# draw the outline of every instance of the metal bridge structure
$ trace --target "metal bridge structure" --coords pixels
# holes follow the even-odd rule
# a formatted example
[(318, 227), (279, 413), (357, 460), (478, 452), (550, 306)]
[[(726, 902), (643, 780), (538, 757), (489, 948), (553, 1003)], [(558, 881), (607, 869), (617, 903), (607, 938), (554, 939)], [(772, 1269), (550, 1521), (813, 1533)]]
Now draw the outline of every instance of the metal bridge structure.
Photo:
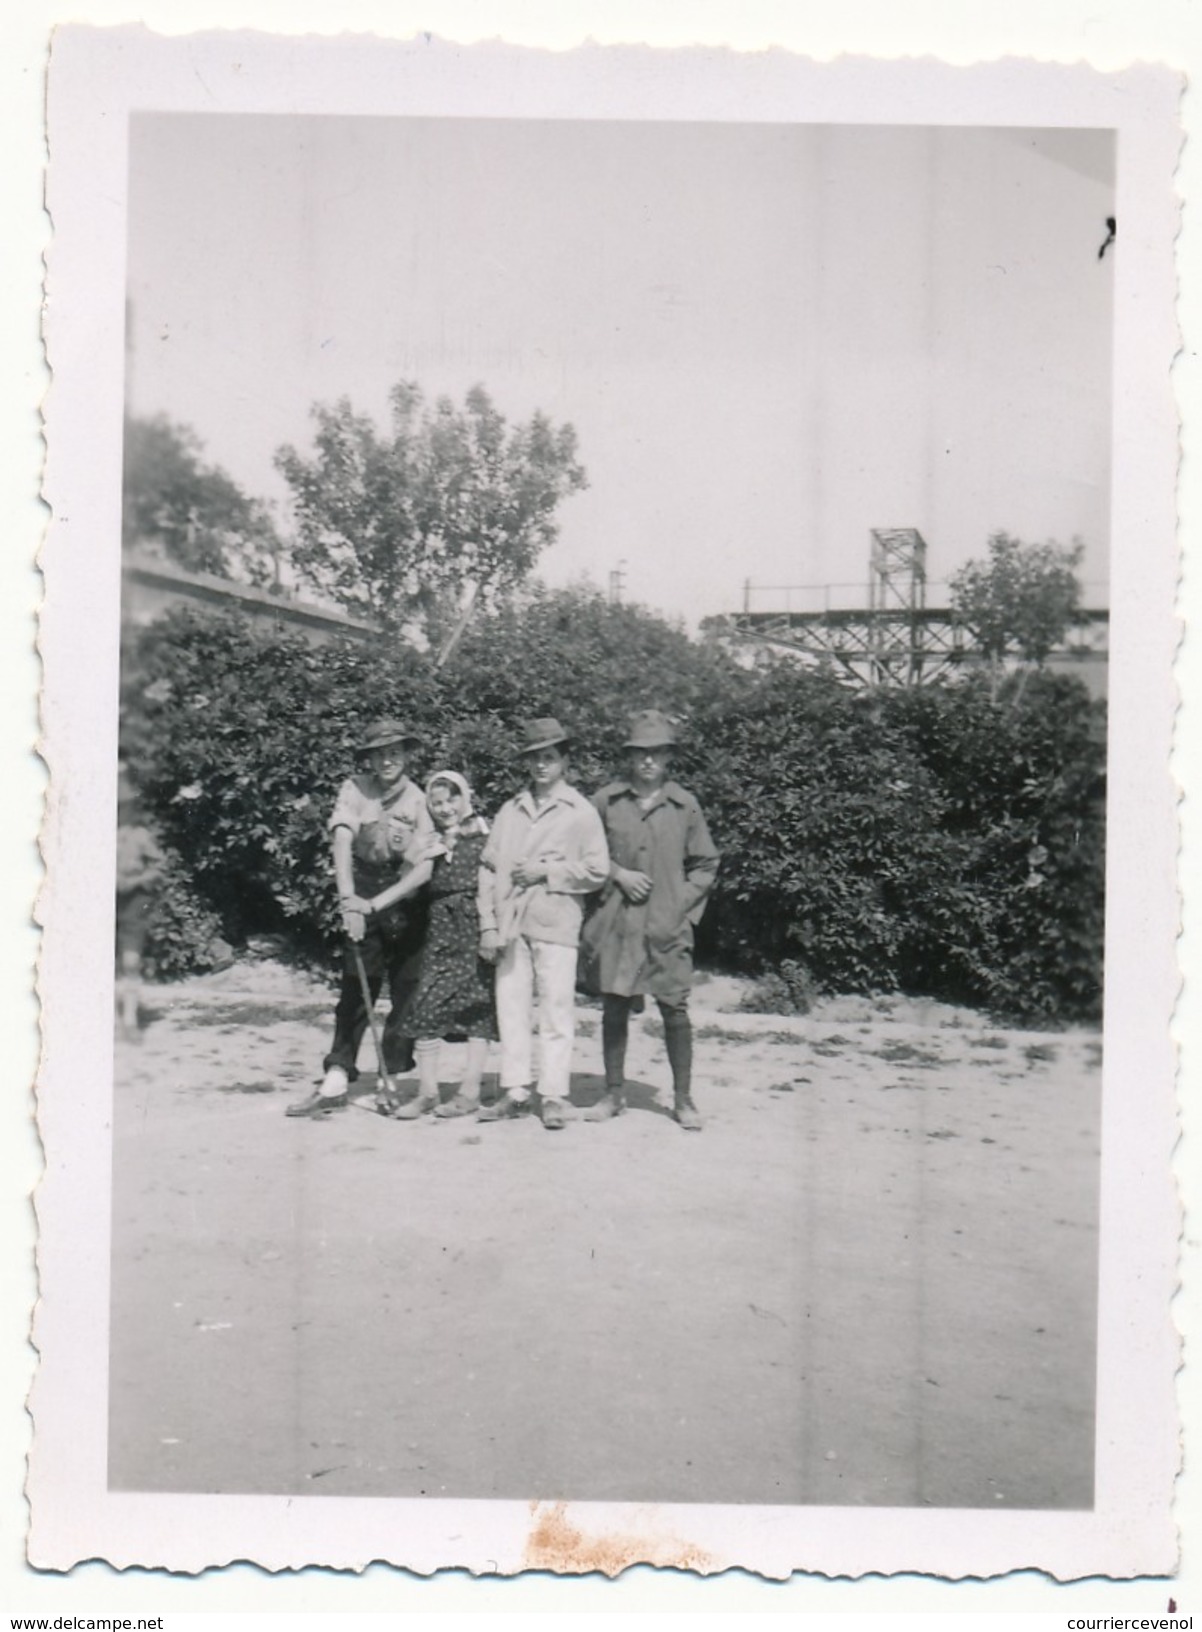
[[(913, 686), (925, 684), (983, 661), (971, 631), (948, 605), (927, 604), (926, 542), (915, 528), (872, 529), (868, 594), (862, 585), (744, 586), (743, 609), (727, 621), (737, 641), (788, 651), (808, 661), (828, 663), (855, 684), (867, 686)], [(1092, 691), (1103, 690), (1108, 649), (1108, 609), (1080, 609), (1062, 644), (1049, 655), (1048, 668), (1079, 670)], [(755, 607), (754, 601), (771, 599), (774, 605)]]

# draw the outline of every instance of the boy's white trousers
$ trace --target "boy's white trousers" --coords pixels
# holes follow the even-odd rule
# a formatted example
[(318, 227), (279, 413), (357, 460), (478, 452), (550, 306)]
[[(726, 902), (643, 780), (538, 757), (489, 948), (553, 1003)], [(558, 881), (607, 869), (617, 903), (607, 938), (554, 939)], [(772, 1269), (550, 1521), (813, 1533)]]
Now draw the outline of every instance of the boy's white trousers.
[(520, 936), (501, 950), (496, 967), (495, 994), (500, 1043), (500, 1085), (503, 1091), (523, 1090), (534, 1083), (533, 1054), (534, 1001), (537, 994), (540, 1066), (536, 1079), (541, 1097), (566, 1100), (569, 1093), (575, 1018), (575, 989), (578, 948)]

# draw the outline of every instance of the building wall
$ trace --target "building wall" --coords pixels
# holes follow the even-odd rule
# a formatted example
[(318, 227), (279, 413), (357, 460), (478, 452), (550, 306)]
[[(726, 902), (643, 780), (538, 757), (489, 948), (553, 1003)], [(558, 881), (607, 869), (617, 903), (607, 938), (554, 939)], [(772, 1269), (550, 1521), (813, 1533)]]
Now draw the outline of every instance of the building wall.
[(379, 638), (381, 632), (376, 625), (307, 603), (211, 575), (186, 572), (169, 561), (133, 553), (124, 561), (122, 579), (122, 627), (141, 627), (155, 620), (173, 607), (184, 606), (222, 611), (235, 611), (274, 628), (293, 630), (317, 646), (340, 638), (366, 642)]

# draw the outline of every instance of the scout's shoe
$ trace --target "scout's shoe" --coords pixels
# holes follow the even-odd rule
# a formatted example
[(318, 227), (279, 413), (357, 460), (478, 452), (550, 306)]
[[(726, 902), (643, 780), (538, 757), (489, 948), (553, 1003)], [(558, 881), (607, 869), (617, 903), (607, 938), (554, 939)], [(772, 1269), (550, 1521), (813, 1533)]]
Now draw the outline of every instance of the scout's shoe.
[(622, 1114), (624, 1107), (623, 1089), (619, 1087), (608, 1087), (604, 1095), (584, 1112), (584, 1120), (588, 1122), (600, 1122), (612, 1119)]
[(673, 1113), (675, 1119), (682, 1128), (687, 1131), (700, 1131), (702, 1127), (702, 1121), (690, 1097), (686, 1095), (677, 1097)]
[(346, 1071), (338, 1067), (332, 1067), (327, 1071), (320, 1088), (303, 1100), (288, 1106), (285, 1113), (287, 1117), (321, 1117), (336, 1109), (345, 1107), (348, 1103), (349, 1078)]
[(518, 1098), (509, 1092), (503, 1092), (500, 1097), (487, 1103), (482, 1104), (477, 1116), (477, 1121), (483, 1123), (519, 1118), (528, 1114), (531, 1109), (531, 1099), (527, 1096)]
[(561, 1099), (552, 1097), (541, 1100), (541, 1121), (544, 1128), (551, 1131), (560, 1130), (566, 1126), (565, 1102)]

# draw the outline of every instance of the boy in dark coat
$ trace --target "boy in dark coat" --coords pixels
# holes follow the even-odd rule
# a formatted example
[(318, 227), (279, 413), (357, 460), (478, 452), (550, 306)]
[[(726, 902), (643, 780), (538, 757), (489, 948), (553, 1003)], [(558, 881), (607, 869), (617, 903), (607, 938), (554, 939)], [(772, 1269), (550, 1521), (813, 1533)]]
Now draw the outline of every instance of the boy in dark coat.
[(688, 1005), (692, 974), (693, 932), (717, 873), (719, 858), (696, 798), (670, 778), (671, 757), (678, 738), (665, 715), (650, 709), (634, 716), (625, 746), (627, 775), (603, 787), (593, 799), (603, 823), (611, 858), (610, 878), (582, 937), (583, 964), (590, 982), (603, 996), (602, 1034), (607, 1096), (588, 1114), (591, 1120), (605, 1120), (622, 1112), (629, 1013), (647, 992), (655, 998), (662, 1017), (673, 1082), (675, 1118), (684, 1130), (697, 1131), (702, 1125), (691, 1094), (692, 1036)]

